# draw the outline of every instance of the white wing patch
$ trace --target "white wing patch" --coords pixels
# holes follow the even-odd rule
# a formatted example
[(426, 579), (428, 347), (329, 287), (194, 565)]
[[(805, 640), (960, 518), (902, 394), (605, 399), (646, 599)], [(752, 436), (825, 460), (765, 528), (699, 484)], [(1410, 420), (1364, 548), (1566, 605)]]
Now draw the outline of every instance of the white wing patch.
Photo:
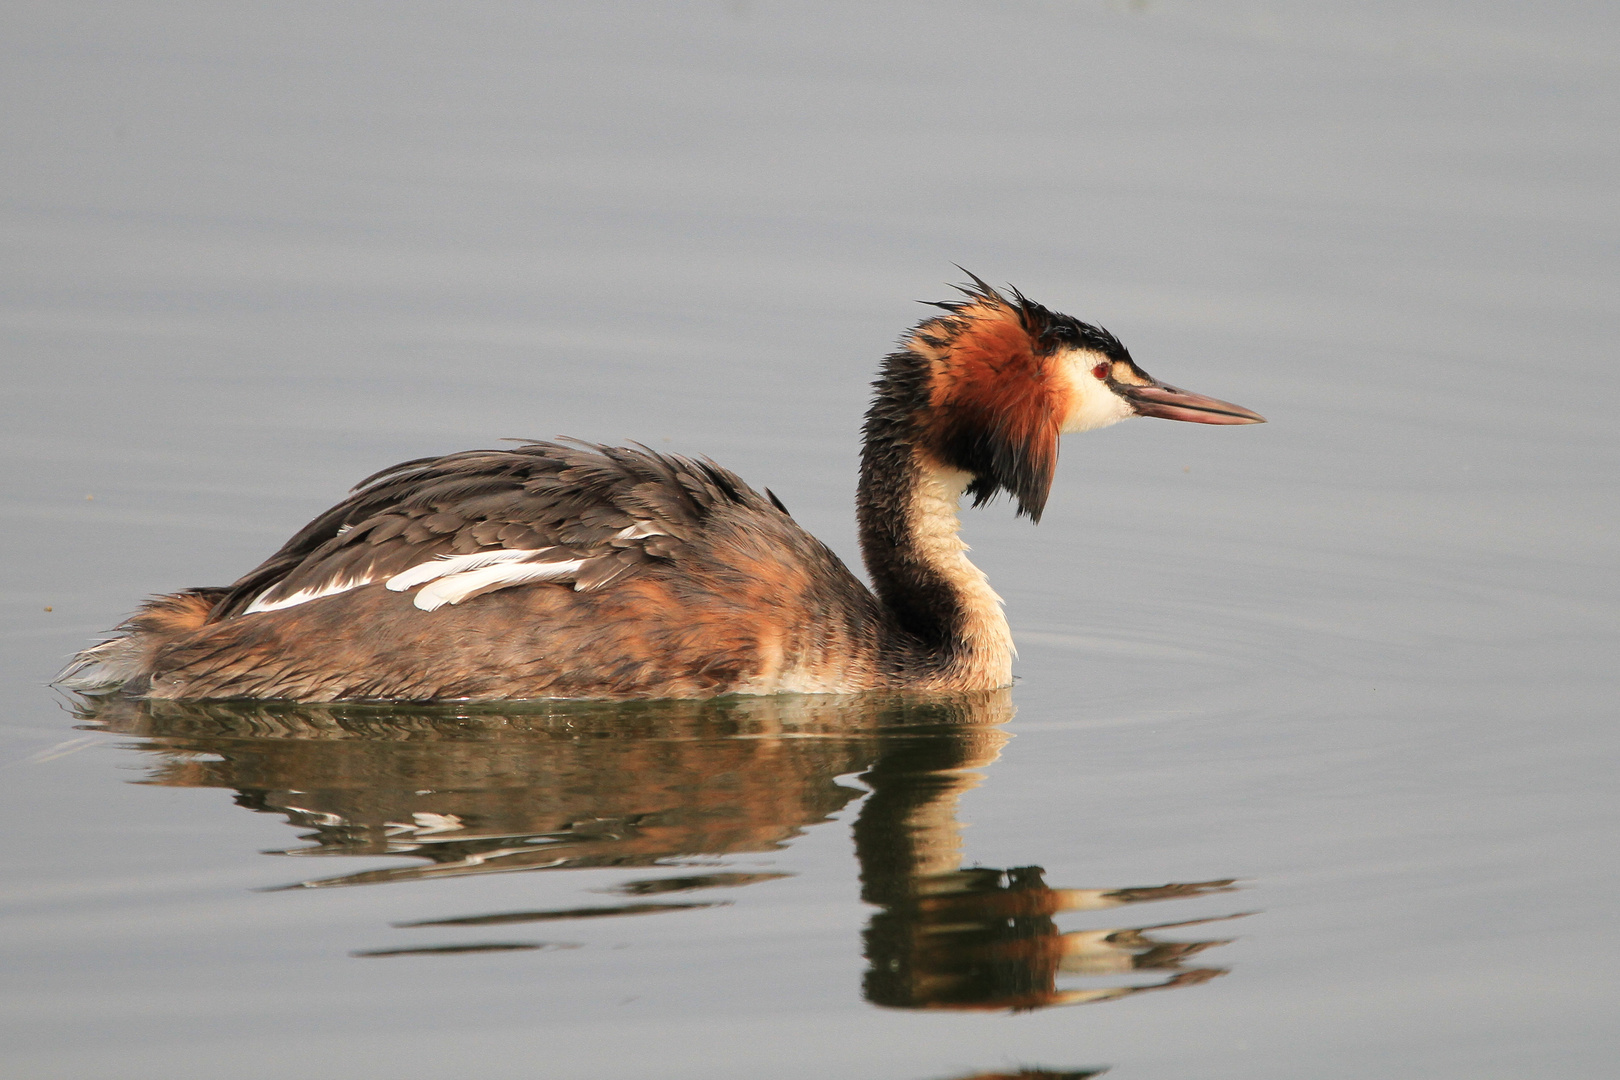
[[(578, 572), (585, 560), (570, 560), (559, 562), (523, 563), (510, 561), (440, 577), (422, 588), (413, 599), (414, 606), (425, 611), (432, 611), (446, 604), (458, 604), (464, 600), (507, 587), (536, 582), (562, 579)], [(387, 583), (390, 589), (395, 589), (396, 578)]]
[(404, 591), (437, 579), (501, 563), (524, 562), (550, 549), (496, 549), (461, 555), (442, 555), (404, 571), (388, 579), (386, 587), (392, 591)]
[[(416, 607), (427, 612), (507, 587), (537, 582), (566, 580), (580, 571), (587, 560), (545, 558), (560, 548), (499, 549), (460, 555), (442, 555), (385, 579), (387, 589), (400, 593), (423, 585), (412, 601)], [(265, 590), (242, 614), (283, 609), (371, 584), (374, 579), (367, 577), (346, 580), (304, 590), (271, 602), (264, 599), (274, 588)], [(616, 534), (614, 540), (633, 540), (666, 534), (649, 521), (637, 521)]]
[(585, 563), (582, 559), (540, 561), (536, 559), (553, 549), (506, 549), (455, 556), (443, 556), (400, 573), (386, 581), (386, 587), (393, 591), (405, 591), (420, 585), (424, 586), (413, 599), (414, 606), (425, 611), (433, 611), (446, 604), (455, 604), (485, 593), (521, 584), (564, 579), (578, 572)]
[(243, 611), (243, 615), (261, 612), (273, 611), (298, 605), (314, 600), (348, 591), (370, 583), (372, 579), (367, 578), (338, 581), (316, 588), (302, 590), (280, 599), (267, 602), (264, 598), (274, 587), (263, 592)]

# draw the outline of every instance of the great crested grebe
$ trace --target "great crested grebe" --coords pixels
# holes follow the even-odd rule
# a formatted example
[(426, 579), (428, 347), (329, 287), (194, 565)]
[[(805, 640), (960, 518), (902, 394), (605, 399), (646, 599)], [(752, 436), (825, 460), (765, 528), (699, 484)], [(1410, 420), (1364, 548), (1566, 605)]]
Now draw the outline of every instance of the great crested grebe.
[(68, 685), (166, 699), (424, 700), (570, 698), (699, 698), (726, 694), (843, 693), (885, 688), (977, 690), (1009, 685), (1014, 645), (998, 599), (958, 538), (960, 498), (979, 506), (1004, 490), (1036, 522), (1047, 500), (1061, 433), (1091, 430), (1140, 414), (1210, 424), (1263, 423), (1252, 410), (1161, 384), (1142, 371), (1112, 334), (1030, 301), (1014, 289), (1007, 297), (973, 275), (973, 285), (905, 335), (883, 365), (866, 418), (857, 507), (861, 551), (874, 587), (868, 590), (829, 549), (797, 526), (780, 501), (712, 463), (630, 448), (542, 442), (409, 461), (375, 474), (231, 587), (190, 589), (150, 600), (112, 639), (81, 652), (63, 678)]

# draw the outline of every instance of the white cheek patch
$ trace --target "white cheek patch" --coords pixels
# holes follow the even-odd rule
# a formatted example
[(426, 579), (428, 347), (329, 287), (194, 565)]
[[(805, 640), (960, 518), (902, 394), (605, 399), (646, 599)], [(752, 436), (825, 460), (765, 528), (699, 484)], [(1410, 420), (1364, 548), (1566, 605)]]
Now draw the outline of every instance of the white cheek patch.
[(1092, 374), (1092, 367), (1106, 360), (1099, 354), (1087, 351), (1077, 351), (1065, 357), (1071, 390), (1070, 409), (1061, 427), (1061, 432), (1070, 433), (1088, 431), (1111, 425), (1137, 415), (1129, 403)]

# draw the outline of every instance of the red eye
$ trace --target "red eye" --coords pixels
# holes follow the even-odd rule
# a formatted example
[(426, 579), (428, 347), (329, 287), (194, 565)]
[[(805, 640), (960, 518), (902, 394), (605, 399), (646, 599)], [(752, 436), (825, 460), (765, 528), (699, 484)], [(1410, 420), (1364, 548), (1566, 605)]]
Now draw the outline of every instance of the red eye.
[(1110, 373), (1111, 365), (1107, 363), (1099, 363), (1091, 370), (1094, 377), (1101, 381), (1105, 381)]

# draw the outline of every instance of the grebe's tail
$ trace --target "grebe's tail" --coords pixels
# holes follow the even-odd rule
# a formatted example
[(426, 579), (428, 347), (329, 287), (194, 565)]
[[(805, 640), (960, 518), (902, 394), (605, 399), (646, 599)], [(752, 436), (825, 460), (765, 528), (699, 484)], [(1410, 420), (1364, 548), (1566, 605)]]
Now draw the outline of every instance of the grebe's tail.
[(195, 632), (205, 624), (212, 609), (228, 590), (221, 588), (195, 588), (150, 599), (128, 620), (117, 629), (118, 636), (79, 652), (54, 682), (58, 685), (85, 692), (107, 691), (122, 686), (126, 692), (142, 693), (152, 673), (157, 654), (167, 645)]

